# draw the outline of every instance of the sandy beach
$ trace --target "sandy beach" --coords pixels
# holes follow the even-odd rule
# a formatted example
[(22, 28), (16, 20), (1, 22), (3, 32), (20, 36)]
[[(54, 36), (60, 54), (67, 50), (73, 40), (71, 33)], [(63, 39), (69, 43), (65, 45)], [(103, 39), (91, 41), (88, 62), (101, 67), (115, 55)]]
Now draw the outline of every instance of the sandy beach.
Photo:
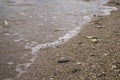
[(116, 11), (112, 11), (110, 16), (98, 16), (94, 15), (94, 16), (91, 22), (90, 22), (86, 25), (82, 29), (78, 35), (67, 42), (54, 48), (50, 48), (40, 51), (39, 55), (36, 60), (34, 64), (30, 67), (28, 72), (22, 75), (18, 80), (120, 80), (120, 0), (112, 0), (106, 5), (118, 7), (117, 8), (119, 9)]

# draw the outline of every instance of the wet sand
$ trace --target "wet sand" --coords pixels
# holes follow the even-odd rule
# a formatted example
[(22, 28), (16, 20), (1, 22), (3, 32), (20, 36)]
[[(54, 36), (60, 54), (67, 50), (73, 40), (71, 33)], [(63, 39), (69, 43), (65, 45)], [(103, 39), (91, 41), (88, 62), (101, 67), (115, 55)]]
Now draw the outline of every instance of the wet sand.
[(63, 44), (54, 48), (50, 48), (42, 50), (38, 55), (38, 56), (34, 64), (30, 67), (28, 72), (22, 75), (18, 80), (119, 80), (120, 78), (120, 0), (112, 0), (106, 5), (114, 6), (118, 8), (118, 10), (116, 11), (112, 11), (111, 15), (107, 16), (94, 16), (91, 22), (90, 22), (86, 25), (82, 29), (78, 35), (66, 43)]

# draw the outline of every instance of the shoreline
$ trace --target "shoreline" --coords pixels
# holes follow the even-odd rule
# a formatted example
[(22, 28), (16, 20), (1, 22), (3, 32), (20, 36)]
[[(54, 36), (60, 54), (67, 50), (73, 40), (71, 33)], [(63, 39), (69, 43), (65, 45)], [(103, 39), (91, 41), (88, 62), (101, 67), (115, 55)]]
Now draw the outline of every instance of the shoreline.
[[(118, 0), (110, 0), (112, 1), (108, 2), (108, 5), (115, 6), (119, 9), (117, 11), (113, 11), (112, 10), (111, 15), (105, 16), (94, 16), (91, 22), (90, 22), (82, 28), (79, 34), (67, 42), (54, 48), (50, 48), (42, 50), (41, 53), (37, 54), (39, 55), (36, 60), (34, 64), (30, 67), (29, 71), (23, 75), (22, 76), (19, 80), (40, 80), (38, 79), (45, 80), (119, 80), (120, 62), (120, 57), (119, 53), (120, 49), (119, 50), (120, 40), (120, 31), (119, 33), (120, 27), (120, 15), (119, 17), (120, 9), (120, 1)], [(65, 61), (65, 63), (59, 63), (59, 60), (60, 62), (62, 58), (62, 61)], [(119, 2), (119, 4), (115, 2), (115, 1)], [(67, 59), (67, 63), (66, 61)]]

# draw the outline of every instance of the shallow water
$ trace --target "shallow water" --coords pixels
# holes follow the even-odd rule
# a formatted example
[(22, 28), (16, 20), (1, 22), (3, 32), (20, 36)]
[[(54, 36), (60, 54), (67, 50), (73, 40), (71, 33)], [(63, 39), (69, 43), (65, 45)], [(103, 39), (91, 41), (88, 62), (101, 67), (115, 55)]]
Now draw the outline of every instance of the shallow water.
[(0, 25), (5, 28), (6, 31), (0, 34), (0, 59), (2, 59), (0, 62), (0, 80), (5, 80), (14, 79), (20, 77), (23, 73), (27, 72), (28, 68), (34, 63), (35, 59), (37, 56), (37, 52), (40, 52), (40, 48), (41, 49), (49, 47), (53, 47), (67, 41), (74, 36), (77, 35), (84, 24), (88, 23), (93, 15), (109, 15), (111, 10), (115, 10), (117, 9), (113, 7), (103, 6), (103, 3), (105, 3), (109, 0), (1, 0), (0, 3), (0, 18), (1, 22), (7, 21), (8, 22), (8, 26), (7, 27)]
[[(86, 1), (82, 0), (59, 0), (61, 1), (55, 0), (10, 0), (4, 0), (3, 2), (5, 11), (2, 13), (8, 13), (10, 14), (6, 14), (5, 18), (7, 19), (11, 27), (10, 28), (10, 33), (17, 33), (22, 37), (26, 39), (31, 42), (34, 41), (38, 42), (39, 43), (43, 43), (55, 41), (55, 40), (64, 35), (76, 27), (81, 26), (85, 23), (88, 22), (93, 15), (102, 14), (100, 15), (109, 14), (107, 10), (105, 10), (109, 8), (101, 6), (102, 1), (100, 0), (91, 0), (91, 2)], [(54, 30), (59, 30), (57, 31)]]

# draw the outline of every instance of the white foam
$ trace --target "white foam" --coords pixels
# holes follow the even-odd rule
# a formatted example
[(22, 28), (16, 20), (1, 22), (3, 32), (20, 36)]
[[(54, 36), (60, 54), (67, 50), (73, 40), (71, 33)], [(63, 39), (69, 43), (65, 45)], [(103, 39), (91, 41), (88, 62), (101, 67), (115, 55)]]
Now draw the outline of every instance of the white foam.
[(18, 66), (17, 66), (15, 71), (18, 72), (17, 77), (20, 77), (23, 73), (27, 73), (26, 72), (24, 69), (23, 71), (21, 67), (23, 66), (24, 68), (24, 64), (18, 64)]
[(36, 59), (37, 55), (35, 55), (29, 60), (33, 63)]
[(13, 41), (15, 42), (26, 41), (26, 42), (29, 41), (21, 37), (18, 39)]
[(32, 41), (33, 46), (34, 45), (35, 45), (39, 44), (35, 41)]
[(88, 16), (84, 16), (83, 18), (89, 20), (91, 19), (90, 16), (86, 15)]
[(40, 44), (36, 45), (38, 46), (32, 47), (32, 53), (35, 54), (41, 49), (47, 48), (50, 47), (54, 47), (59, 45), (65, 42), (66, 42), (73, 37), (79, 33), (81, 27), (76, 27), (76, 28), (71, 31), (70, 31), (65, 35), (64, 36), (59, 38), (58, 40), (51, 43)]
[(25, 63), (25, 67), (26, 69), (30, 67), (33, 63)]
[(14, 42), (20, 42), (22, 40), (20, 39), (16, 39), (18, 40), (14, 40)]
[(87, 12), (87, 10), (83, 10), (80, 12), (85, 13)]
[(100, 10), (104, 13), (99, 15), (110, 15), (111, 13), (110, 12), (114, 10), (119, 10), (115, 7), (112, 7), (104, 6), (104, 8)]

